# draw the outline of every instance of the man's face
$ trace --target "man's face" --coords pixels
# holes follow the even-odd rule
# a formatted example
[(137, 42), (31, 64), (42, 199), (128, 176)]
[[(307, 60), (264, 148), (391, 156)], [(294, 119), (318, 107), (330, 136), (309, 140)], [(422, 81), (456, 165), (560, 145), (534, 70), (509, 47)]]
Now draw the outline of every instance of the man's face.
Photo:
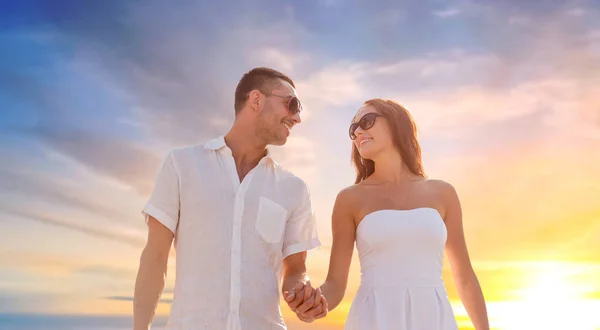
[(268, 93), (261, 95), (264, 99), (264, 104), (259, 114), (257, 125), (257, 134), (267, 145), (283, 145), (285, 144), (293, 126), (301, 122), (300, 113), (292, 113), (288, 108), (290, 101), (293, 97), (297, 97), (295, 89), (287, 82), (281, 80), (277, 86)]

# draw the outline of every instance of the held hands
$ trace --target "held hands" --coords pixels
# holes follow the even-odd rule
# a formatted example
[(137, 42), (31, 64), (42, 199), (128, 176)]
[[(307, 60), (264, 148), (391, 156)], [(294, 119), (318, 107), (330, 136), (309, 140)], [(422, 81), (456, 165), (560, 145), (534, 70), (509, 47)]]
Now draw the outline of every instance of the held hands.
[(298, 283), (292, 292), (285, 291), (283, 295), (291, 310), (295, 312), (300, 320), (304, 322), (310, 323), (315, 320), (326, 316), (328, 312), (328, 305), (326, 299), (322, 294), (320, 288), (313, 289), (309, 280), (306, 284)]

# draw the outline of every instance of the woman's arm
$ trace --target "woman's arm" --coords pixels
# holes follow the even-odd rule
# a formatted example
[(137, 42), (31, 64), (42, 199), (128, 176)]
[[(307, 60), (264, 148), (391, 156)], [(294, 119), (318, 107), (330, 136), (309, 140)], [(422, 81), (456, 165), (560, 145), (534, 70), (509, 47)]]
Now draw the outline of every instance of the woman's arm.
[(341, 191), (337, 196), (332, 215), (332, 233), (333, 239), (328, 274), (325, 283), (321, 286), (321, 290), (329, 305), (329, 310), (332, 310), (339, 305), (345, 294), (354, 246), (356, 231), (356, 224), (354, 219), (353, 206), (352, 190), (347, 188)]
[[(346, 290), (348, 277), (354, 246), (355, 234), (356, 226), (354, 220), (353, 210), (352, 206), (356, 205), (353, 201), (353, 195), (352, 188), (346, 188), (339, 193), (335, 202), (332, 215), (332, 230), (333, 240), (328, 273), (325, 283), (319, 287), (328, 310), (332, 310), (339, 305), (344, 296)], [(318, 309), (305, 306), (298, 307), (299, 315), (305, 318), (310, 318), (320, 313)]]
[(454, 188), (450, 184), (440, 181), (445, 208), (444, 220), (446, 224), (448, 235), (446, 246), (446, 250), (451, 267), (454, 280), (457, 287), (460, 298), (476, 330), (489, 330), (489, 324), (484, 297), (479, 282), (471, 264), (465, 240), (462, 221), (462, 214), (461, 205), (457, 194)]

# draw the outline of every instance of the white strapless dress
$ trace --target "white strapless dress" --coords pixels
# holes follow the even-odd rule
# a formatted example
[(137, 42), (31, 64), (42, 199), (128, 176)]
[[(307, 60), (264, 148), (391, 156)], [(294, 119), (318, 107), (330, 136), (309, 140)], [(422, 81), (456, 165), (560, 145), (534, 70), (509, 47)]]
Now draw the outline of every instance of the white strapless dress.
[(408, 210), (380, 210), (369, 214), (360, 222), (356, 232), (356, 242), (361, 268), (361, 283), (348, 315), (345, 330), (385, 330), (389, 329), (408, 330), (457, 330), (457, 326), (442, 278), (443, 252), (447, 237), (445, 224), (438, 211), (432, 208), (419, 208)]

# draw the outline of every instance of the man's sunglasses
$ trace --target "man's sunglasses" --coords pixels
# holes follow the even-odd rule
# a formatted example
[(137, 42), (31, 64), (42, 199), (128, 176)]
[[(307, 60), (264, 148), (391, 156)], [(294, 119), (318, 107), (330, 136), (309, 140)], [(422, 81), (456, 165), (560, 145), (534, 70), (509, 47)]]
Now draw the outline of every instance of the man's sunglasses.
[(266, 96), (275, 96), (287, 100), (287, 102), (286, 106), (291, 115), (295, 115), (300, 113), (302, 110), (302, 106), (300, 100), (295, 96), (289, 97), (291, 96), (284, 96), (271, 93), (267, 93), (263, 92)]
[(367, 130), (371, 128), (375, 123), (376, 118), (378, 117), (382, 117), (383, 116), (377, 113), (372, 112), (366, 114), (357, 122), (351, 124), (349, 130), (349, 135), (351, 140), (355, 140), (356, 138), (355, 132), (358, 127), (359, 127), (363, 130)]

